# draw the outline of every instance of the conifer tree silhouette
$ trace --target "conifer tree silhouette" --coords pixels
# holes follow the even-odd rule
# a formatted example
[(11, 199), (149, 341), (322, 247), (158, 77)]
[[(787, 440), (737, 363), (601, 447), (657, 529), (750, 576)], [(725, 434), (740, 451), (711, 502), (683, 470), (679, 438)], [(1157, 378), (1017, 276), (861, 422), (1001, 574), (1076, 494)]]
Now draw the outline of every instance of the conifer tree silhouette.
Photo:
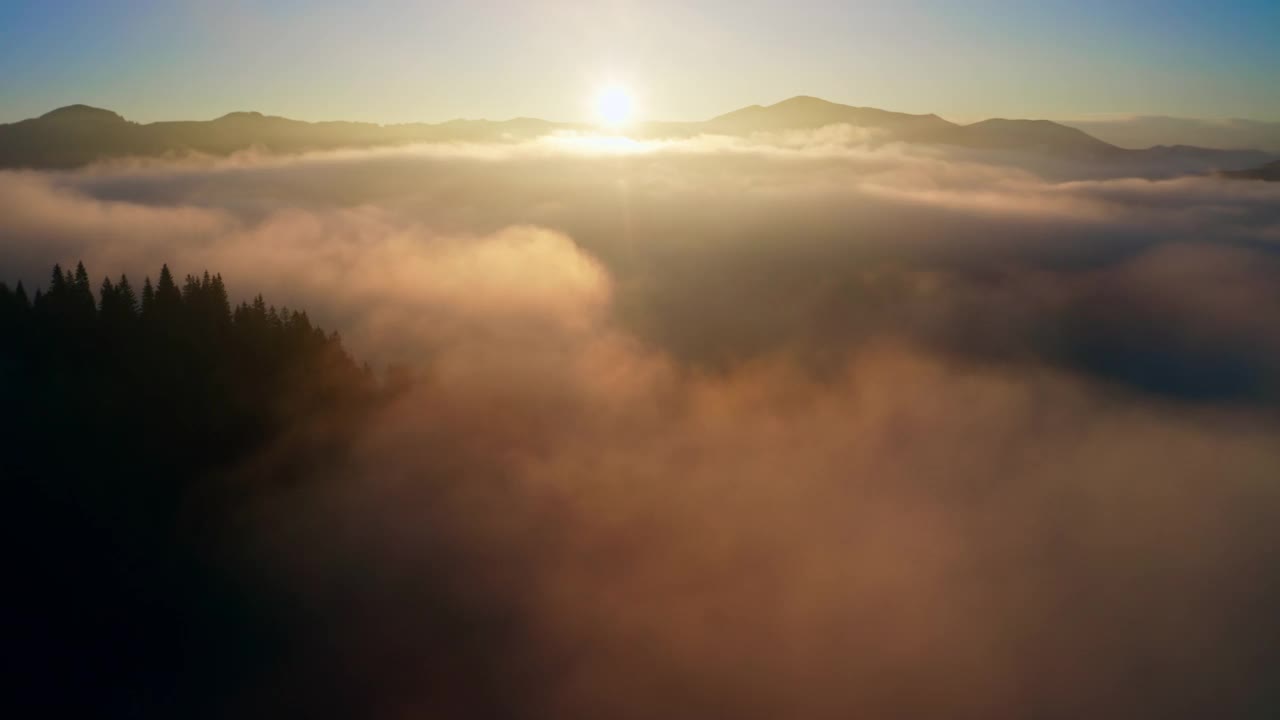
[(93, 293), (87, 271), (81, 261), (76, 268), (72, 283), (73, 295), (77, 314), (85, 318), (97, 308), (93, 299)]
[(99, 307), (105, 311), (113, 302), (115, 298), (115, 287), (108, 276), (104, 278), (99, 290), (100, 298), (100, 302)]
[(55, 264), (52, 271), (49, 285), (44, 295), (44, 300), (53, 307), (60, 303), (66, 298), (71, 281), (58, 264)]
[(116, 294), (121, 308), (131, 316), (136, 317), (139, 312), (138, 299), (126, 275), (122, 274), (119, 281), (116, 286)]
[(118, 334), (127, 332), (137, 319), (137, 302), (133, 295), (132, 290), (128, 285), (127, 279), (122, 276), (120, 284), (113, 285), (109, 278), (104, 278), (100, 291), (100, 324), (103, 331), (110, 334)]
[(154, 312), (155, 292), (148, 275), (144, 279), (144, 283), (141, 300), (141, 316), (144, 318), (150, 318)]
[(192, 614), (208, 613), (207, 603), (194, 609), (182, 593), (205, 582), (182, 529), (215, 511), (200, 503), (241, 461), (272, 447), (272, 456), (286, 458), (268, 478), (272, 482), (295, 483), (333, 455), (383, 395), (369, 373), (350, 358), (336, 333), (326, 335), (304, 312), (270, 309), (261, 295), (232, 307), (221, 275), (202, 271), (178, 288), (167, 265), (155, 285), (146, 278), (139, 301), (127, 277), (102, 279), (96, 300), (83, 263), (70, 272), (55, 265), (46, 286), (29, 299), (25, 286), (0, 283), (0, 380), (7, 422), (2, 466), (11, 531), (34, 542), (22, 552), (33, 573), (17, 572), (16, 581), (30, 596), (23, 615), (32, 641), (16, 643), (32, 677), (52, 678), (75, 693), (40, 692), (40, 697), (84, 697), (95, 711), (68, 716), (189, 717), (162, 705), (139, 711), (137, 688), (148, 688), (183, 663), (211, 674), (205, 701), (223, 691), (218, 682), (235, 664), (182, 652), (180, 633), (218, 633), (235, 622), (221, 617), (182, 627)]
[(182, 304), (182, 294), (176, 285), (167, 264), (162, 266), (155, 289), (154, 298), (154, 312), (162, 323), (176, 323)]
[(18, 281), (14, 293), (14, 297), (16, 305), (19, 309), (26, 310), (30, 310), (31, 304), (22, 281)]

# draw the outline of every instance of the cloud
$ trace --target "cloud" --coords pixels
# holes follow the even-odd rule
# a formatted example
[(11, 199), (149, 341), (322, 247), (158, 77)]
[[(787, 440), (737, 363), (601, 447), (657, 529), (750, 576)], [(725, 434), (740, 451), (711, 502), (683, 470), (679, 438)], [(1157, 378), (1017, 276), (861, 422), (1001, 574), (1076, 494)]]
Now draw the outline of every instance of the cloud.
[[(1268, 558), (1275, 539), (1266, 518), (1276, 505), (1274, 418), (1244, 409), (1179, 409), (1118, 398), (1062, 373), (959, 368), (913, 348), (890, 345), (867, 347), (834, 373), (818, 379), (781, 355), (722, 373), (697, 373), (603, 328), (587, 336), (565, 333), (496, 341), (489, 352), (518, 361), (494, 364), (474, 345), (445, 350), (447, 375), (405, 397), (369, 428), (356, 455), (317, 492), (327, 512), (297, 517), (295, 502), (277, 503), (258, 520), (285, 576), (318, 547), (359, 548), (361, 584), (354, 594), (315, 589), (326, 626), (342, 627), (334, 661), (373, 677), (360, 689), (397, 708), (436, 708), (440, 697), (362, 640), (394, 631), (401, 641), (428, 647), (439, 640), (430, 621), (416, 612), (439, 587), (405, 591), (405, 575), (439, 570), (438, 548), (466, 561), (446, 574), (449, 591), (505, 619), (506, 632), (486, 645), (487, 664), (520, 715), (575, 717), (839, 717), (909, 711), (958, 717), (1036, 717), (1051, 709), (1110, 718), (1134, 702), (1174, 716), (1259, 703), (1270, 667), (1255, 657), (1273, 641), (1266, 608), (1278, 598)], [(343, 586), (343, 572), (328, 569), (318, 587)], [(1230, 672), (1240, 693), (1223, 698), (1222, 672)], [(1147, 685), (1132, 683), (1134, 667), (1146, 668)]]
[[(41, 278), (48, 261), (101, 258), (102, 270), (143, 269), (167, 259), (177, 267), (225, 269), (250, 292), (276, 287), (289, 304), (328, 305), (313, 276), (335, 280), (345, 269), (343, 254), (412, 261), (420, 238), (485, 238), (512, 228), (541, 228), (566, 236), (615, 279), (615, 313), (642, 338), (695, 359), (721, 362), (803, 339), (825, 345), (865, 324), (898, 324), (898, 315), (947, 311), (948, 299), (935, 295), (932, 309), (926, 288), (984, 292), (980, 274), (1025, 277), (1029, 267), (1066, 282), (1085, 266), (1112, 266), (1159, 244), (1245, 245), (1267, 255), (1280, 234), (1279, 190), (1266, 184), (1204, 179), (1051, 182), (1029, 173), (904, 145), (856, 146), (827, 136), (838, 130), (744, 140), (706, 137), (683, 141), (632, 144), (623, 152), (588, 138), (558, 138), (501, 146), (437, 146), (282, 157), (261, 156), (102, 166), (71, 174), (5, 174), (14, 215), (4, 230), (20, 273)], [(314, 254), (310, 271), (290, 273), (269, 256), (289, 244)], [(362, 305), (343, 301), (329, 317), (351, 329)], [(106, 213), (145, 218), (139, 228), (106, 219)], [(882, 295), (896, 283), (907, 295), (891, 299)], [(141, 263), (128, 260), (138, 247), (147, 251)], [(842, 323), (839, 312), (854, 312), (853, 323)], [(879, 296), (879, 310), (861, 301)]]
[[(9, 278), (43, 279), (49, 264), (84, 259), (94, 273), (220, 270), (237, 297), (263, 292), (340, 330), (360, 357), (413, 364), (420, 382), (363, 428), (348, 459), (305, 487), (252, 491), (240, 509), (247, 566), (269, 569), (266, 582), (309, 609), (297, 634), (299, 660), (263, 680), (264, 693), (375, 718), (476, 710), (517, 717), (847, 717), (859, 715), (1167, 717), (1239, 714), (1270, 703), (1279, 583), (1268, 554), (1275, 544), (1280, 317), (1280, 187), (1207, 178), (1050, 182), (1027, 171), (896, 145), (852, 145), (837, 132), (631, 145), (568, 137), (535, 143), (117, 164), (68, 173), (0, 173), (0, 255)], [(236, 470), (250, 488), (268, 487), (274, 453)]]

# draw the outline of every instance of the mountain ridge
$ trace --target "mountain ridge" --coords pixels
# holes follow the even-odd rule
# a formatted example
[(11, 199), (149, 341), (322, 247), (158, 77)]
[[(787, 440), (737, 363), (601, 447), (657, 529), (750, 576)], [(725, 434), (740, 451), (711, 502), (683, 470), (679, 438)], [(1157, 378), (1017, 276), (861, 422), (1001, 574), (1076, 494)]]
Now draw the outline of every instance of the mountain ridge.
[(1278, 160), (1256, 168), (1233, 171), (1224, 171), (1219, 173), (1220, 176), (1232, 179), (1247, 180), (1257, 180), (1271, 182), (1280, 182), (1280, 160)]
[[(36, 118), (0, 125), (0, 167), (71, 168), (110, 158), (194, 153), (224, 155), (254, 147), (285, 153), (431, 142), (511, 142), (553, 133), (589, 131), (592, 125), (520, 117), (504, 120), (456, 119), (438, 123), (383, 124), (345, 121), (308, 122), (251, 111), (234, 111), (210, 120), (182, 120), (135, 123), (113, 111), (82, 104), (60, 107)], [(644, 139), (690, 137), (705, 134), (745, 135), (846, 125), (868, 130), (880, 141), (947, 145), (986, 151), (1011, 151), (1078, 160), (1132, 161), (1140, 155), (1155, 158), (1185, 157), (1228, 164), (1214, 170), (1248, 170), (1273, 158), (1265, 152), (1226, 151), (1186, 146), (1161, 146), (1130, 150), (1106, 142), (1078, 128), (1048, 120), (993, 118), (965, 125), (954, 123), (933, 114), (914, 114), (842, 104), (801, 94), (770, 105), (751, 105), (701, 121), (636, 123), (630, 134)]]
[(1280, 153), (1280, 122), (1232, 118), (1199, 119), (1156, 115), (1136, 115), (1123, 117), (1063, 120), (1061, 123), (1084, 131), (1107, 142), (1126, 148), (1141, 148), (1164, 145), (1171, 146), (1186, 145), (1226, 149), (1255, 149)]
[(33, 120), (56, 121), (97, 122), (125, 123), (129, 122), (124, 117), (112, 111), (83, 104), (74, 104), (53, 109)]

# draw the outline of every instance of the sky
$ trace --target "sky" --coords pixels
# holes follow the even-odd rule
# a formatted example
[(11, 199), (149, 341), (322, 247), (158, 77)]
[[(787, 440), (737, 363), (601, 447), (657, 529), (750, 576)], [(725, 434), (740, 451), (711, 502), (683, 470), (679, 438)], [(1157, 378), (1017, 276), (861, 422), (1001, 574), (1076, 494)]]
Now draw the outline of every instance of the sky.
[(615, 82), (632, 89), (639, 119), (693, 120), (805, 93), (840, 102), (970, 121), (994, 116), (1075, 119), (1097, 115), (1140, 114), (1280, 120), (1280, 4), (1270, 0), (1086, 0), (1031, 2), (1004, 0), (786, 1), (774, 0), (388, 0), (357, 3), (334, 0), (259, 2), (240, 0), (5, 0), (0, 3), (0, 122), (13, 122), (66, 104), (83, 103), (115, 110), (131, 120), (208, 119), (241, 109), (310, 120), (344, 119), (387, 123), (529, 116), (568, 121), (590, 119), (595, 89)]

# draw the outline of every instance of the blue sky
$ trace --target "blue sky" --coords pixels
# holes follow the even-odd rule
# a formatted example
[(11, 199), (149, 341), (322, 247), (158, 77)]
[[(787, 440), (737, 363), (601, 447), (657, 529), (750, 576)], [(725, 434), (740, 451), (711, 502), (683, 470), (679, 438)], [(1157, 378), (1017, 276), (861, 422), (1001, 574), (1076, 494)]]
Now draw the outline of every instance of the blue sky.
[(740, 107), (806, 93), (842, 102), (970, 120), (993, 116), (1071, 118), (1101, 114), (1157, 114), (1280, 120), (1280, 1), (1192, 2), (1186, 0), (960, 1), (596, 0), (393, 0), (358, 4), (325, 0), (311, 2), (52, 0), (0, 0), (0, 122), (16, 121), (74, 101), (103, 106), (136, 120), (213, 118), (229, 111), (250, 109), (305, 119), (347, 119), (383, 122), (438, 121), (457, 117), (586, 119), (595, 88), (613, 81), (632, 87), (641, 116), (648, 119), (699, 119)]

